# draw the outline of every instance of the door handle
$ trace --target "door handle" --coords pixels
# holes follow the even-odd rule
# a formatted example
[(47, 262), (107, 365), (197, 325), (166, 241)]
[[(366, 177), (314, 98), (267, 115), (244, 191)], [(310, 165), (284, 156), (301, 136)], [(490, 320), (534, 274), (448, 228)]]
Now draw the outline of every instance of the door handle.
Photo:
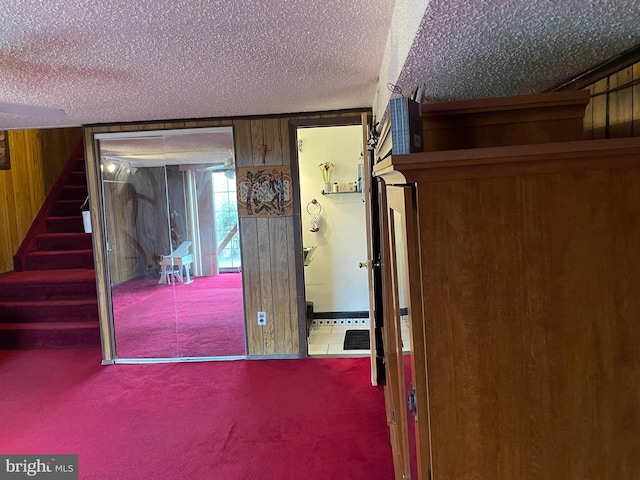
[(413, 413), (415, 421), (419, 420), (418, 419), (418, 416), (416, 400), (416, 395), (415, 386), (414, 382), (411, 382), (411, 389), (408, 393), (407, 398), (408, 410), (412, 413)]
[(379, 268), (380, 266), (380, 262), (378, 261), (372, 263), (370, 260), (368, 260), (364, 262), (359, 262), (359, 268), (365, 268), (371, 265), (375, 268)]

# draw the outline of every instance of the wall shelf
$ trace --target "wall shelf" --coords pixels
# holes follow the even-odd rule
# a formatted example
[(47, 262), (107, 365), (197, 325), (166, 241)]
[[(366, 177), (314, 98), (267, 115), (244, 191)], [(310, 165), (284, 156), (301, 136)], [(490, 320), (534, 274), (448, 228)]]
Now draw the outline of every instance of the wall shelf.
[(354, 194), (361, 193), (361, 191), (347, 191), (331, 192), (327, 192), (324, 190), (322, 190), (321, 193), (323, 195), (331, 195), (350, 194)]

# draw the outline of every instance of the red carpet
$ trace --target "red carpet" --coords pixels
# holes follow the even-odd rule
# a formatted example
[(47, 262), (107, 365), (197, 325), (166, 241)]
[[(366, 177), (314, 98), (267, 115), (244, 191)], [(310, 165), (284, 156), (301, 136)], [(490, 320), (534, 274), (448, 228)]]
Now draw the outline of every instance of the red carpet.
[(236, 356), (245, 354), (245, 339), (241, 273), (225, 273), (216, 276), (195, 278), (192, 284), (158, 285), (157, 278), (131, 281), (117, 286), (113, 289), (113, 304), (117, 354), (119, 358), (149, 358), (215, 356)]
[(0, 352), (0, 452), (7, 454), (75, 453), (79, 455), (79, 478), (85, 480), (211, 480), (276, 480), (393, 479), (393, 467), (382, 390), (369, 385), (369, 359), (315, 359), (100, 366), (100, 350), (94, 349)]

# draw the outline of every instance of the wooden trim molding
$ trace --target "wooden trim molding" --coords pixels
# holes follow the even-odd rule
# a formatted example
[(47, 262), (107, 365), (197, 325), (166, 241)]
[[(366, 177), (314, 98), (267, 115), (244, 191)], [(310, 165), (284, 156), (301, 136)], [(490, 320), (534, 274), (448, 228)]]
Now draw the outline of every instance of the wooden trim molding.
[(621, 139), (593, 140), (544, 144), (441, 151), (392, 156), (378, 163), (374, 169), (374, 175), (383, 177), (386, 183), (401, 184), (419, 181), (438, 181), (459, 178), (499, 177), (538, 173), (549, 173), (573, 170), (580, 171), (588, 170), (622, 168), (640, 164), (640, 138), (623, 138)]

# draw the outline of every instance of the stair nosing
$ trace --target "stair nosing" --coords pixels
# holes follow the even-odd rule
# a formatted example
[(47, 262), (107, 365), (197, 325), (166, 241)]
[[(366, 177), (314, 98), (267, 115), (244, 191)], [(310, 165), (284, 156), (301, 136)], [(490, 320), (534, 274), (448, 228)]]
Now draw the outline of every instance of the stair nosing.
[(91, 235), (90, 233), (80, 232), (44, 232), (36, 235), (37, 237), (54, 238), (61, 238), (65, 236), (87, 236)]
[(22, 307), (24, 306), (29, 307), (52, 306), (62, 306), (66, 305), (69, 306), (74, 305), (78, 306), (89, 305), (97, 305), (97, 298), (90, 297), (92, 298), (69, 300), (56, 299), (52, 300), (33, 300), (11, 301), (4, 301), (0, 300), (0, 306), (5, 307)]
[(0, 330), (66, 330), (70, 330), (82, 328), (84, 329), (93, 328), (99, 329), (99, 320), (92, 320), (94, 321), (72, 322), (44, 322), (4, 323), (0, 323)]
[(85, 254), (89, 253), (93, 255), (93, 248), (86, 248), (88, 249), (58, 250), (60, 249), (54, 250), (45, 250), (33, 251), (26, 254), (27, 256), (31, 255), (32, 256), (42, 256), (65, 255), (74, 255)]

